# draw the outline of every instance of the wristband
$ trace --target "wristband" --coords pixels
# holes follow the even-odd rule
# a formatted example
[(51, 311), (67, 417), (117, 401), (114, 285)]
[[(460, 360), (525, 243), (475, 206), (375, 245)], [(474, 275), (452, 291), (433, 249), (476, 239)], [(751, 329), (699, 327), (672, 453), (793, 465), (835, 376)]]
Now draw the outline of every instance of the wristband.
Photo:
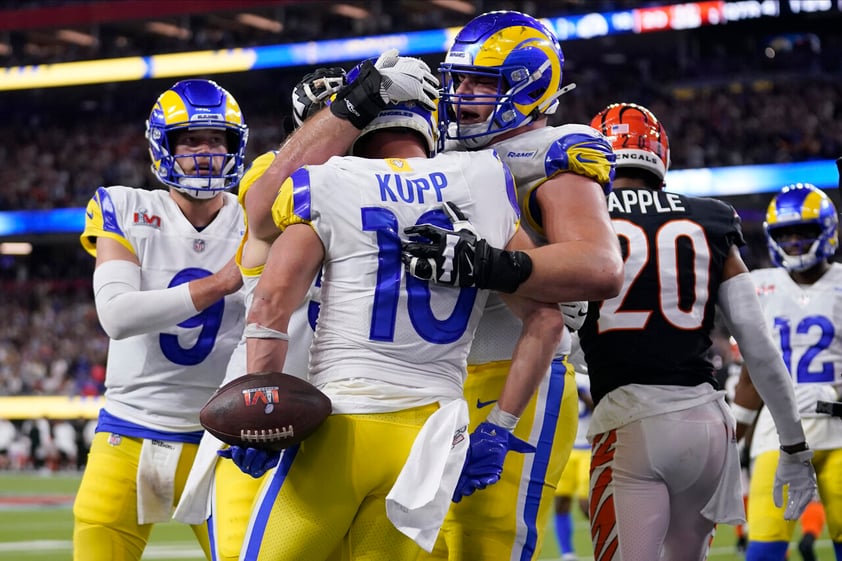
[(746, 425), (751, 425), (755, 420), (759, 414), (759, 410), (752, 410), (732, 402), (731, 406), (731, 410), (737, 422)]
[(520, 251), (506, 251), (491, 247), (484, 239), (477, 242), (476, 247), (474, 279), (475, 277), (475, 287), (508, 293), (512, 293), (532, 274), (532, 261), (527, 253)]
[(794, 454), (805, 451), (809, 450), (809, 447), (805, 440), (799, 443), (788, 445), (781, 445), (780, 448), (782, 452), (789, 454)]
[(270, 339), (276, 339), (289, 341), (289, 335), (286, 333), (272, 329), (256, 323), (250, 323), (246, 325), (243, 335), (247, 338)]
[(519, 417), (517, 417), (500, 409), (496, 403), (489, 413), (486, 422), (502, 427), (511, 432), (513, 431), (519, 421)]

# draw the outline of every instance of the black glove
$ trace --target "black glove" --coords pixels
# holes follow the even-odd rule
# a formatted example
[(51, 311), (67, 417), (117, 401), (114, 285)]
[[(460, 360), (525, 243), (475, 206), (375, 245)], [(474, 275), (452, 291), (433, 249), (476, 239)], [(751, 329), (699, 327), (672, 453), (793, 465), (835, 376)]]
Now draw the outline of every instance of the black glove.
[(293, 117), (296, 129), (305, 120), (325, 106), (339, 89), (346, 85), (346, 71), (340, 67), (332, 67), (330, 68), (318, 68), (313, 72), (306, 74), (294, 89), (292, 95)]
[(386, 103), (380, 93), (381, 75), (370, 61), (365, 61), (360, 65), (359, 74), (353, 82), (341, 88), (337, 93), (335, 98), (330, 105), (330, 111), (337, 117), (351, 122), (356, 128), (361, 130), (373, 120), (386, 105)]
[(427, 280), (442, 285), (465, 287), (474, 287), (512, 293), (528, 278), (532, 270), (531, 258), (525, 253), (519, 251), (509, 252), (492, 247), (483, 239), (479, 239), (473, 226), (455, 202), (444, 202), (442, 208), (453, 226), (451, 230), (428, 224), (414, 226), (404, 229), (405, 234), (422, 236), (429, 241), (402, 241), (402, 259), (409, 274), (422, 280)]

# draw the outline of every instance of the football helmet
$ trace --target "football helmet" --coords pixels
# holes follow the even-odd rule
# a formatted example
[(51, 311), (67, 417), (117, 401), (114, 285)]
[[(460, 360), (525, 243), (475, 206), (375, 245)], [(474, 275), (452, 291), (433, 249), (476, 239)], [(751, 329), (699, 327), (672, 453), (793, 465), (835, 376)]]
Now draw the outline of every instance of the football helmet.
[[(436, 154), (439, 144), (439, 133), (438, 110), (431, 111), (417, 103), (410, 101), (390, 103), (362, 130), (351, 145), (349, 155), (356, 155), (360, 139), (375, 131), (390, 128), (400, 128), (409, 129), (419, 133), (424, 140), (430, 157)], [(362, 62), (347, 73), (347, 84), (352, 82), (357, 78)], [(370, 59), (372, 63), (377, 59)]]
[[(836, 252), (838, 245), (838, 216), (834, 205), (828, 196), (810, 183), (798, 183), (785, 186), (772, 200), (767, 209), (764, 229), (771, 259), (774, 264), (789, 271), (803, 271), (811, 268), (823, 260), (831, 258)], [(798, 240), (787, 240), (783, 239), (781, 230), (793, 227), (803, 227), (806, 238)], [(798, 254), (791, 254), (786, 251), (794, 248)]]
[(590, 126), (601, 132), (609, 139), (616, 157), (616, 168), (630, 167), (641, 168), (653, 173), (662, 183), (670, 164), (670, 153), (668, 137), (664, 128), (652, 112), (645, 107), (632, 103), (616, 103), (607, 106), (592, 119)]
[[(543, 116), (554, 113), (558, 106), (558, 97), (564, 93), (561, 86), (564, 57), (558, 40), (554, 33), (537, 19), (517, 11), (492, 11), (474, 18), (457, 34), (444, 62), (439, 68), (442, 79), (441, 114), (446, 138), (457, 139), (470, 149), (485, 146), (501, 133), (526, 125)], [(461, 83), (468, 78), (496, 83), (496, 92), (484, 94), (464, 93), (459, 91)], [(465, 114), (475, 112), (479, 106), (495, 106), (488, 118), (482, 123), (462, 123)]]
[[(190, 79), (178, 82), (159, 96), (146, 123), (146, 136), (152, 161), (152, 171), (161, 182), (193, 197), (201, 199), (212, 198), (217, 192), (233, 188), (238, 184), (244, 172), (245, 151), (248, 137), (248, 130), (238, 103), (232, 95), (213, 81), (201, 79)], [(221, 154), (197, 153), (178, 156), (174, 154), (176, 133), (186, 129), (216, 129), (226, 131), (227, 153)], [(186, 173), (178, 161), (188, 158), (221, 157), (225, 158), (222, 168), (209, 174)]]

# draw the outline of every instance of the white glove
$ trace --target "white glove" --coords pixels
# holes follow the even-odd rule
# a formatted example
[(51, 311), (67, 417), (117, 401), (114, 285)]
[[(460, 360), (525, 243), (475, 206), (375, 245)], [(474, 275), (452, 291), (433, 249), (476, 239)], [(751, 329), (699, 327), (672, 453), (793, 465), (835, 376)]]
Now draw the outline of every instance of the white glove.
[(414, 101), (432, 112), (436, 109), (436, 101), (439, 96), (439, 82), (426, 63), (420, 59), (409, 57), (399, 57), (397, 49), (392, 49), (383, 53), (374, 64), (381, 76), (380, 94), (386, 103), (410, 101)]
[(791, 454), (781, 451), (774, 481), (773, 498), (775, 506), (779, 508), (783, 506), (783, 487), (788, 484), (788, 496), (784, 516), (785, 520), (798, 520), (807, 506), (817, 495), (816, 475), (811, 460), (814, 452), (810, 449)]
[(584, 323), (588, 312), (588, 301), (580, 301), (576, 302), (562, 303), (559, 305), (563, 314), (565, 325), (572, 331), (578, 331)]

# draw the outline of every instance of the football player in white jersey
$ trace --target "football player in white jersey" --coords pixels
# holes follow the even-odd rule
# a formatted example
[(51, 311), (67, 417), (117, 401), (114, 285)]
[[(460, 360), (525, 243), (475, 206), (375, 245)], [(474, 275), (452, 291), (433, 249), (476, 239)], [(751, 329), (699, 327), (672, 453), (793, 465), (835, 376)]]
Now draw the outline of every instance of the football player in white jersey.
[[(96, 306), (101, 325), (110, 338), (105, 397), (84, 475), (74, 505), (74, 559), (89, 561), (140, 560), (154, 522), (168, 522), (181, 493), (202, 433), (198, 412), (223, 379), (225, 367), (243, 329), (244, 307), (239, 291), (243, 282), (233, 258), (244, 230), (244, 216), (235, 196), (227, 192), (241, 181), (248, 132), (240, 107), (232, 95), (213, 81), (196, 79), (178, 82), (159, 96), (146, 123), (153, 173), (168, 189), (148, 190), (121, 186), (99, 187), (89, 203), (81, 244), (97, 259), (93, 280)], [(192, 527), (208, 558), (210, 554), (206, 526)]]
[[(460, 270), (459, 283), (521, 294), (549, 302), (596, 300), (616, 295), (622, 284), (622, 258), (604, 198), (610, 187), (615, 157), (604, 135), (585, 125), (547, 126), (548, 116), (556, 111), (559, 97), (566, 89), (561, 87), (564, 58), (556, 35), (537, 19), (516, 11), (487, 12), (471, 20), (456, 36), (440, 69), (443, 77), (442, 110), (448, 140), (444, 150), (476, 150), (493, 147), (510, 168), (515, 179), (525, 229), (540, 247), (527, 253), (482, 255), (467, 259), (473, 266), (473, 276)], [(515, 434), (538, 448), (536, 454), (508, 456), (500, 483), (453, 506), (433, 555), (425, 558), (440, 559), (527, 560), (537, 558), (553, 510), (554, 492), (576, 436), (578, 400), (573, 368), (563, 359), (570, 349), (569, 335), (565, 335), (554, 363), (517, 426)], [(471, 408), (471, 428), (480, 424), (501, 392), (521, 323), (492, 295), (471, 349), (465, 395)], [(417, 244), (418, 252), (407, 258), (411, 274), (441, 282), (440, 274), (447, 270), (440, 255), (432, 257)]]
[[(837, 561), (842, 559), (842, 454), (842, 419), (816, 413), (816, 401), (836, 401), (838, 388), (842, 385), (842, 282), (842, 265), (830, 261), (838, 247), (838, 215), (830, 198), (810, 183), (787, 185), (773, 198), (768, 207), (764, 227), (773, 267), (754, 270), (752, 275), (768, 326), (775, 337), (794, 386), (805, 433), (814, 455), (812, 460), (817, 472), (819, 493), (826, 510), (826, 520)], [(771, 491), (775, 482), (775, 469), (781, 452), (771, 417), (748, 377), (748, 371), (744, 367), (735, 394), (735, 415), (739, 422), (738, 435), (756, 419), (750, 450), (752, 465), (748, 505), (749, 542), (745, 558), (752, 561), (783, 561), (796, 522), (783, 519), (782, 509), (773, 504)]]
[[(265, 483), (242, 554), (242, 559), (326, 559), (338, 546), (344, 558), (390, 561), (415, 559), (421, 547), (431, 548), (452, 498), (496, 482), (502, 460), (509, 450), (528, 452), (533, 449), (510, 432), (550, 363), (564, 327), (557, 305), (507, 297), (525, 324), (507, 384), (492, 415), (467, 442), (468, 413), (462, 389), (469, 346), (489, 292), (436, 286), (405, 275), (401, 261), (401, 241), (427, 223), (449, 228), (444, 199), (457, 203), (478, 228), (504, 245), (531, 246), (528, 236), (518, 228), (519, 216), (511, 174), (495, 152), (444, 154), (428, 160), (437, 145), (435, 116), (417, 105), (402, 104), (382, 111), (357, 139), (351, 153), (367, 156), (332, 158), (324, 165), (299, 168), (282, 186), (271, 213), (282, 234), (274, 244), (255, 292), (246, 327), (249, 372), (282, 369), (287, 346), (288, 321), (319, 269), (323, 268), (320, 315), (310, 353), (310, 380), (332, 399), (333, 413), (317, 433), (297, 447), (286, 450), (272, 478)], [(487, 469), (464, 460), (480, 436), (501, 457)]]
[[(359, 114), (344, 112), (341, 102), (333, 113), (326, 111), (306, 127), (301, 128), (304, 120), (314, 115), (346, 84), (344, 70), (336, 68), (321, 70), (304, 78), (301, 86), (293, 91), (293, 115), (296, 131), (279, 149), (262, 154), (249, 167), (239, 186), (238, 200), (245, 209), (251, 203), (245, 234), (236, 259), (243, 277), (243, 292), (248, 310), (254, 288), (262, 272), (271, 242), (280, 232), (271, 221), (270, 208), (282, 180), (297, 167), (306, 163), (320, 163), (333, 154), (345, 154), (359, 131), (388, 99), (415, 99), (431, 107), (438, 95), (433, 85), (437, 81), (423, 61), (397, 55), (397, 51), (389, 51), (367, 68), (363, 78), (342, 92), (341, 101), (349, 100)], [(209, 519), (213, 561), (232, 561), (238, 558), (255, 496), (263, 475), (276, 459), (261, 457), (245, 474), (231, 462), (218, 462), (216, 453), (223, 445), (217, 438), (205, 433), (182, 499), (175, 512), (175, 518), (192, 524)], [(290, 347), (282, 371), (306, 378), (310, 343), (318, 314), (318, 278), (291, 318), (289, 332), (297, 342)], [(245, 338), (233, 353), (225, 378), (226, 382), (245, 373)], [(328, 127), (333, 127), (330, 135), (325, 132)]]

